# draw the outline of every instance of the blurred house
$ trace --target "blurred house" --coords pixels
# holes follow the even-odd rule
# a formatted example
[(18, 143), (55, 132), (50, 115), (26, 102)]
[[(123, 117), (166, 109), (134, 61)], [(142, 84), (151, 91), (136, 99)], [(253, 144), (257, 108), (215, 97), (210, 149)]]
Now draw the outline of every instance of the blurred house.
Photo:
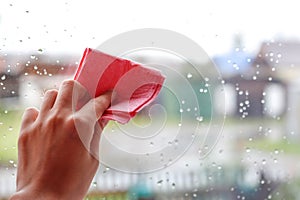
[(39, 106), (41, 97), (42, 97), (45, 90), (58, 87), (62, 80), (72, 77), (76, 69), (79, 57), (71, 55), (56, 56), (54, 55), (41, 55), (8, 53), (10, 54), (3, 55), (0, 60), (0, 84), (1, 88), (0, 93), (0, 102), (2, 107), (15, 108), (33, 106)]
[(275, 104), (279, 107), (280, 104), (285, 104), (280, 107), (285, 107), (287, 110), (286, 114), (287, 124), (287, 129), (290, 136), (297, 135), (299, 138), (300, 128), (299, 124), (300, 102), (300, 56), (299, 58), (300, 50), (300, 41), (295, 41), (291, 40), (289, 41), (285, 41), (267, 42), (262, 44), (256, 60), (257, 64), (266, 69), (265, 71), (271, 72), (271, 78), (279, 80), (284, 83), (286, 92), (284, 102), (279, 98), (280, 94), (280, 90), (278, 88), (275, 97), (270, 99), (270, 104)]
[[(270, 53), (271, 51), (265, 47), (268, 44), (263, 43), (257, 55), (255, 56), (251, 55), (243, 50), (240, 45), (227, 54), (215, 57), (214, 62), (221, 72), (225, 81), (225, 89), (227, 101), (229, 102), (226, 109), (228, 114), (233, 116), (248, 117), (279, 117), (285, 113), (286, 103), (286, 82), (280, 76), (276, 76), (276, 71), (272, 65), (278, 63), (278, 59), (275, 59), (274, 53)], [(277, 102), (273, 102), (275, 98)]]

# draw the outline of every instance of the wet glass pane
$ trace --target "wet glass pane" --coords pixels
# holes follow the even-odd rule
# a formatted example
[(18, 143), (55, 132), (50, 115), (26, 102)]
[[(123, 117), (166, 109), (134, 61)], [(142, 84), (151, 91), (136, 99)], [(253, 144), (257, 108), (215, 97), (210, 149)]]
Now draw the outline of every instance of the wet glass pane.
[(16, 189), (16, 171), (18, 163), (17, 143), (22, 113), (28, 107), (40, 107), (46, 90), (58, 88), (63, 80), (73, 78), (85, 48), (89, 47), (139, 63), (146, 67), (158, 70), (167, 78), (157, 98), (143, 109), (127, 124), (123, 125), (113, 121), (109, 122), (103, 133), (100, 144), (100, 166), (92, 182), (86, 199), (272, 199), (298, 199), (300, 182), (299, 166), (300, 148), (299, 142), (300, 78), (300, 33), (295, 22), (299, 17), (296, 2), (280, 1), (272, 3), (257, 1), (211, 1), (201, 2), (157, 1), (146, 2), (134, 0), (130, 3), (125, 1), (90, 2), (60, 1), (13, 1), (5, 0), (0, 2), (0, 199), (7, 199)]

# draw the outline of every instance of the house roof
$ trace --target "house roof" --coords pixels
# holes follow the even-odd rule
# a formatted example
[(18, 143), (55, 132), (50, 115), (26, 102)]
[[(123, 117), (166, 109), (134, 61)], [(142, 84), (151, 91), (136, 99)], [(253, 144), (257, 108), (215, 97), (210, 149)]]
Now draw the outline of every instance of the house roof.
[(285, 67), (296, 66), (300, 67), (300, 42), (298, 41), (294, 41), (290, 40), (292, 41), (286, 41), (266, 42), (262, 43), (261, 47), (257, 56), (258, 60), (264, 59), (265, 63), (272, 67), (274, 66), (279, 67)]
[(283, 41), (269, 42), (263, 42), (255, 59), (253, 66), (258, 66), (266, 71), (271, 75), (279, 78), (283, 80), (288, 80), (293, 79), (299, 77), (300, 73), (300, 41), (288, 40), (290, 41), (282, 40)]

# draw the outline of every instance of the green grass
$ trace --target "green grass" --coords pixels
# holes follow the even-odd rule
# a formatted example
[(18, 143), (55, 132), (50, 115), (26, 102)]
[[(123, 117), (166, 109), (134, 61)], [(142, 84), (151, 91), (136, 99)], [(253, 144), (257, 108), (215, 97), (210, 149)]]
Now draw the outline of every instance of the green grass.
[(20, 127), (20, 125), (22, 113), (21, 111), (10, 111), (0, 110), (0, 165), (13, 165), (12, 161), (16, 162), (17, 158), (17, 140)]
[(259, 139), (248, 142), (244, 145), (252, 149), (255, 149), (269, 152), (273, 152), (277, 150), (286, 154), (299, 155), (300, 155), (300, 143), (295, 141), (293, 142), (288, 140), (284, 140), (272, 141), (266, 138), (264, 139)]

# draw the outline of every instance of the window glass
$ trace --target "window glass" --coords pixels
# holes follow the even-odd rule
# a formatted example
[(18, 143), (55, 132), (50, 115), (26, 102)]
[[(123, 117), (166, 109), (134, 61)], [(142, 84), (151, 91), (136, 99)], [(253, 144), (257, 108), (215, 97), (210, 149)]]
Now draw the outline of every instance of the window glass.
[(262, 1), (239, 1), (235, 0), (219, 1), (215, 0), (202, 2), (192, 1), (115, 1), (37, 1), (31, 0), (25, 1), (5, 0), (0, 2), (0, 199), (7, 199), (16, 190), (17, 142), (22, 114), (26, 107), (39, 107), (46, 89), (58, 88), (63, 80), (73, 78), (85, 48), (89, 47), (128, 59), (159, 70), (167, 77), (160, 93), (156, 99), (142, 110), (126, 126), (111, 121), (105, 129), (100, 145), (101, 164), (90, 187), (87, 199), (223, 199), (298, 199), (300, 182), (299, 164), (300, 150), (300, 114), (300, 56), (300, 32), (294, 19), (300, 18), (297, 4), (291, 0), (274, 2)]

